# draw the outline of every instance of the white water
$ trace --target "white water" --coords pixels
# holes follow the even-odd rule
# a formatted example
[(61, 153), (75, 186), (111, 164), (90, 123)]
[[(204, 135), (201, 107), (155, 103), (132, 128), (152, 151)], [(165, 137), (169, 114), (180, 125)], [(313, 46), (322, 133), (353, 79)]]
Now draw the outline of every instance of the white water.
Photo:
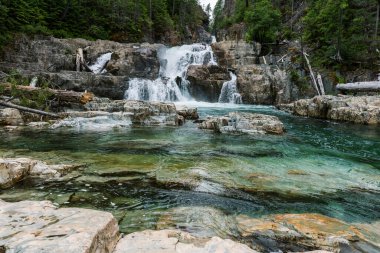
[(105, 67), (107, 63), (111, 60), (112, 53), (110, 52), (111, 53), (106, 53), (97, 58), (96, 62), (93, 65), (89, 66), (93, 73), (98, 74), (103, 73), (105, 71)]
[(160, 68), (159, 77), (155, 80), (136, 78), (130, 80), (128, 89), (125, 93), (125, 99), (130, 100), (164, 101), (188, 101), (193, 100), (189, 94), (188, 89), (189, 82), (186, 79), (186, 75), (189, 65), (217, 65), (211, 47), (208, 45), (197, 43), (199, 44), (185, 45), (177, 47), (160, 49), (158, 56), (161, 64)]
[(31, 87), (35, 88), (37, 84), (38, 80), (38, 78), (37, 77), (33, 77), (29, 85)]
[(241, 96), (238, 92), (237, 87), (237, 78), (235, 74), (231, 72), (230, 73), (231, 80), (223, 83), (222, 89), (219, 98), (218, 102), (221, 103), (225, 103), (242, 104), (242, 100)]

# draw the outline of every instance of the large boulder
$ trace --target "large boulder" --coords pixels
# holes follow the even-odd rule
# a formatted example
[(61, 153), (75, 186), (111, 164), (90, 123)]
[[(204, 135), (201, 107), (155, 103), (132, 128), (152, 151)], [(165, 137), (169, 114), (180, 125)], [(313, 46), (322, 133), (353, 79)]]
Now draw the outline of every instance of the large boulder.
[(231, 80), (227, 69), (216, 65), (191, 65), (188, 69), (187, 74), (187, 78), (190, 83), (188, 87), (191, 96), (197, 100), (213, 102), (217, 102), (224, 82)]
[(231, 112), (227, 116), (215, 117), (209, 117), (198, 125), (200, 129), (208, 129), (218, 133), (233, 133), (256, 134), (277, 134), (275, 135), (283, 134), (285, 130), (283, 124), (277, 117), (268, 115), (251, 113)]
[(140, 232), (136, 232), (128, 235), (121, 239), (113, 253), (134, 253), (138, 252), (155, 253), (216, 253), (220, 252), (229, 253), (257, 253), (247, 246), (233, 241), (229, 239), (222, 239), (218, 237), (206, 238), (196, 238), (188, 233), (175, 230), (165, 230), (157, 231), (148, 230)]
[(6, 108), (4, 109), (0, 109), (0, 126), (3, 125), (14, 126), (23, 125), (24, 123), (24, 121), (21, 114), (19, 110), (11, 108)]
[(119, 233), (116, 219), (110, 213), (94, 210), (74, 208), (67, 208), (57, 209), (51, 202), (45, 201), (25, 201), (14, 203), (8, 203), (0, 200), (0, 247), (8, 253), (38, 253), (45, 252), (68, 253), (111, 253), (119, 239)]
[(328, 119), (340, 121), (347, 121), (362, 124), (380, 124), (380, 96), (360, 96), (356, 97), (352, 96), (333, 96), (327, 95), (325, 96), (317, 96), (311, 99), (302, 99), (290, 104), (280, 105), (278, 107), (279, 109), (301, 116), (306, 116), (315, 118)]

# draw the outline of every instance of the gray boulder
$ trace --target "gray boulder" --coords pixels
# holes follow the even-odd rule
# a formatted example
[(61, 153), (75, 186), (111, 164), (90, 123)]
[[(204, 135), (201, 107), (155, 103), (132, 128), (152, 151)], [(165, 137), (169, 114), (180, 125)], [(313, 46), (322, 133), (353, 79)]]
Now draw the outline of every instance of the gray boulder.
[(268, 115), (260, 114), (249, 113), (231, 112), (227, 116), (215, 117), (209, 117), (197, 126), (201, 129), (205, 129), (212, 130), (218, 133), (233, 133), (256, 134), (274, 134), (279, 135), (284, 133), (284, 128), (283, 124), (277, 117)]

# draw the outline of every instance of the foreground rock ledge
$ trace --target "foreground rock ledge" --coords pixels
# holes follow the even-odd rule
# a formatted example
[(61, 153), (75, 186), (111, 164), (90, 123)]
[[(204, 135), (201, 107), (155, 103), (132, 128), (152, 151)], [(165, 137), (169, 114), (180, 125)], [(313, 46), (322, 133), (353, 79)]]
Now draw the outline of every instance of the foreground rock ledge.
[(274, 134), (279, 135), (284, 133), (284, 128), (283, 124), (277, 117), (268, 115), (251, 113), (231, 112), (227, 116), (215, 117), (209, 117), (198, 125), (200, 129), (208, 129), (218, 133), (233, 133), (256, 134)]
[(23, 201), (15, 203), (8, 203), (0, 200), (0, 252), (15, 253), (37, 253), (44, 252), (67, 253), (137, 253), (141, 252), (152, 253), (180, 253), (215, 253), (219, 252), (232, 253), (253, 253), (257, 252), (247, 246), (228, 239), (224, 240), (218, 237), (200, 239), (194, 237), (187, 233), (174, 230), (146, 231), (129, 234), (119, 241), (119, 230), (116, 219), (110, 213), (93, 210), (77, 208), (57, 208), (48, 201)]
[(315, 118), (327, 119), (341, 121), (345, 121), (362, 124), (380, 124), (380, 96), (360, 96), (356, 97), (352, 96), (333, 96), (328, 95), (324, 96), (317, 96), (311, 99), (302, 99), (290, 104), (284, 104), (278, 105), (279, 109), (289, 112), (295, 115), (312, 117)]
[(39, 253), (44, 252), (67, 253), (105, 253), (112, 252), (119, 238), (117, 220), (109, 213), (93, 210), (74, 208), (66, 208), (58, 209), (48, 201), (23, 201), (15, 203), (8, 203), (0, 200), (0, 249), (8, 253)]

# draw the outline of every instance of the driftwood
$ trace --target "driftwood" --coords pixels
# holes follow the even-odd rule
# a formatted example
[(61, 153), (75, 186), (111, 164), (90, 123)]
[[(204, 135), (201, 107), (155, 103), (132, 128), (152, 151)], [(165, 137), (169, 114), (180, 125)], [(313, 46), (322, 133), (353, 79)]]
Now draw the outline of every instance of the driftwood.
[(39, 110), (26, 107), (17, 105), (9, 102), (3, 101), (0, 100), (0, 106), (12, 108), (27, 112), (41, 115), (55, 118), (59, 118), (60, 116), (57, 114), (47, 112)]
[(318, 72), (317, 77), (317, 79), (321, 94), (321, 95), (325, 95), (324, 85), (323, 82), (322, 77)]
[(84, 50), (82, 48), (78, 48), (76, 51), (76, 71), (79, 72), (83, 70), (90, 72), (92, 72), (92, 71), (86, 63), (84, 57)]
[(313, 71), (310, 64), (309, 60), (306, 53), (304, 52), (303, 54), (309, 69), (310, 74), (314, 85), (314, 87), (316, 90), (319, 96), (320, 94), (321, 96), (321, 93), (318, 88), (317, 82)]
[[(87, 92), (79, 92), (63, 90), (50, 89), (46, 89), (51, 95), (54, 99), (55, 98), (61, 102), (74, 103), (78, 103), (85, 104), (93, 99), (94, 96), (93, 93)], [(34, 87), (17, 85), (13, 87), (18, 90), (23, 91), (23, 95), (27, 96), (31, 96), (37, 92), (42, 90), (40, 89), (42, 88), (36, 88)], [(12, 89), (12, 85), (10, 84), (5, 84), (1, 85), (5, 88), (4, 92), (6, 95), (10, 95)]]
[(360, 82), (352, 83), (338, 84), (336, 87), (337, 90), (343, 92), (380, 92), (380, 81), (373, 81), (371, 82)]

